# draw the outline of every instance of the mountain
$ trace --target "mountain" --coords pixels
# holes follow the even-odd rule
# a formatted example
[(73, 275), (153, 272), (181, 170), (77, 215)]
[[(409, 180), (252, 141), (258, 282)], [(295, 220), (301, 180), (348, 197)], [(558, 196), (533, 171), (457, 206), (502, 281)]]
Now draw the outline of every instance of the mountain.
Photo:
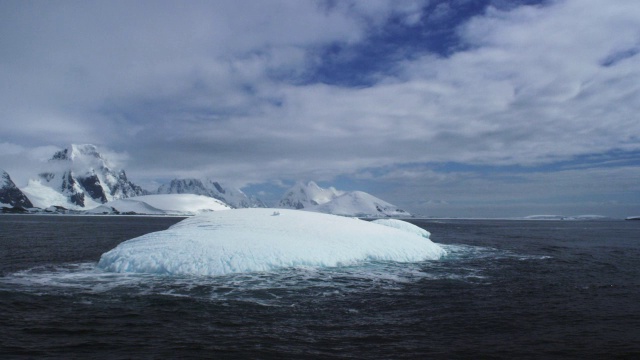
[(191, 194), (208, 196), (219, 200), (235, 208), (262, 208), (266, 206), (261, 200), (248, 196), (239, 189), (231, 187), (224, 186), (217, 182), (207, 179), (202, 180), (198, 179), (174, 179), (168, 184), (160, 186), (157, 192), (159, 194)]
[(309, 208), (310, 211), (313, 211), (338, 215), (364, 217), (404, 217), (411, 216), (411, 214), (393, 205), (365, 192), (359, 191), (353, 191), (345, 193), (326, 203)]
[(0, 170), (0, 204), (10, 205), (12, 207), (31, 208), (34, 206), (31, 202), (19, 188), (17, 188), (15, 184), (12, 180), (7, 172), (1, 169)]
[(304, 210), (346, 216), (369, 217), (406, 217), (411, 216), (411, 214), (385, 201), (365, 192), (359, 191), (352, 191), (346, 192), (337, 190), (332, 187), (327, 189), (323, 189), (313, 182), (306, 184), (298, 182), (289, 190), (285, 194), (279, 203), (279, 207), (284, 208), (302, 209)]
[(31, 179), (27, 187), (22, 190), (40, 207), (44, 208), (54, 205), (64, 206), (74, 208), (90, 208), (109, 201), (147, 194), (144, 190), (127, 179), (125, 171), (113, 168), (109, 163), (98, 151), (95, 145), (88, 144), (80, 145), (72, 144), (67, 148), (57, 152), (53, 156), (48, 162), (46, 171), (40, 173), (36, 179)]
[(320, 188), (315, 182), (311, 181), (305, 185), (303, 182), (297, 182), (293, 187), (288, 190), (280, 201), (278, 206), (282, 208), (303, 209), (307, 209), (313, 206), (324, 204), (334, 199), (339, 196), (345, 193), (332, 187), (326, 189)]

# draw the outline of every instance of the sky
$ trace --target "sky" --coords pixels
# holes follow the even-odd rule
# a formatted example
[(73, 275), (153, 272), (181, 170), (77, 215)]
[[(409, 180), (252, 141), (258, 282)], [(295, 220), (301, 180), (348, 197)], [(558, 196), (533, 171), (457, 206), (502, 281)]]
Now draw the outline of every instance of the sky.
[(636, 0), (368, 0), (70, 1), (0, 0), (0, 167), (8, 171), (18, 186), (25, 186), (57, 149), (81, 143), (94, 143), (117, 166), (126, 170), (129, 178), (150, 191), (176, 177), (207, 177), (237, 187), (272, 204), (296, 181), (315, 181), (322, 186), (366, 191), (413, 213), (426, 216), (505, 217), (545, 214), (575, 215), (594, 214), (617, 217), (640, 215), (640, 10)]

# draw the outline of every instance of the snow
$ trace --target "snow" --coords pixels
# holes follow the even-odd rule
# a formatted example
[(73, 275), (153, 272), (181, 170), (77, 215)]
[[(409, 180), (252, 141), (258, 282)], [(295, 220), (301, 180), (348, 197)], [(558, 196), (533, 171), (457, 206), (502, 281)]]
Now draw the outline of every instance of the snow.
[(160, 215), (158, 214), (183, 215), (194, 215), (201, 212), (212, 211), (229, 210), (230, 207), (218, 200), (206, 196), (190, 194), (162, 194), (158, 195), (146, 195), (111, 201), (88, 211), (90, 213), (100, 214), (105, 212), (112, 213), (112, 208), (121, 213), (132, 212), (139, 214)]
[(116, 212), (121, 213), (132, 213), (148, 215), (166, 215), (171, 213), (164, 210), (156, 208), (142, 201), (129, 199), (122, 199), (120, 200), (115, 200), (86, 211), (89, 214), (111, 214)]
[(379, 219), (371, 222), (378, 224), (387, 226), (405, 231), (416, 234), (425, 238), (430, 238), (430, 232), (410, 223), (401, 220), (393, 219)]
[(64, 207), (68, 209), (81, 210), (98, 206), (100, 203), (94, 201), (88, 196), (85, 197), (85, 206), (84, 208), (74, 204), (70, 203), (68, 197), (62, 193), (55, 190), (48, 185), (42, 184), (41, 180), (30, 179), (27, 186), (21, 190), (31, 201), (34, 207), (45, 209), (55, 205)]
[(220, 275), (232, 273), (272, 271), (283, 268), (305, 266), (318, 267), (347, 265), (369, 260), (407, 262), (439, 259), (446, 253), (442, 248), (426, 238), (415, 233), (354, 218), (294, 210), (253, 208), (204, 213), (181, 222), (164, 231), (148, 234), (125, 242), (101, 256), (99, 267), (107, 271), (125, 273), (146, 273), (170, 275)]
[[(90, 209), (99, 205), (104, 202), (143, 194), (144, 190), (127, 180), (124, 170), (112, 170), (107, 160), (99, 153), (94, 145), (88, 144), (80, 145), (72, 144), (67, 148), (56, 152), (43, 167), (36, 178), (31, 180), (25, 191), (33, 196), (37, 207), (46, 208), (53, 206), (62, 206), (69, 209), (79, 210)], [(52, 193), (52, 191), (59, 193), (61, 196)]]
[(326, 189), (322, 188), (312, 181), (305, 184), (301, 182), (298, 182), (291, 188), (289, 190), (280, 201), (279, 206), (285, 208), (294, 208), (299, 209), (326, 203), (345, 193), (332, 187)]
[(347, 216), (370, 217), (384, 217), (389, 216), (393, 217), (406, 216), (410, 216), (410, 214), (394, 205), (391, 204), (365, 192), (359, 191), (339, 191), (332, 187), (328, 189), (323, 189), (313, 182), (309, 182), (306, 186), (303, 182), (298, 182), (286, 193), (279, 203), (279, 207), (285, 208), (300, 209), (317, 212)]
[(165, 184), (159, 187), (157, 191), (158, 194), (189, 194), (204, 195), (218, 199), (235, 208), (267, 207), (261, 201), (255, 198), (248, 196), (243, 192), (240, 189), (225, 185), (207, 178), (203, 179), (189, 178), (183, 179), (173, 179), (169, 184)]
[(402, 210), (391, 204), (364, 192), (358, 191), (351, 191), (343, 194), (326, 203), (304, 209), (311, 211), (347, 216), (371, 217), (392, 216), (410, 216), (410, 214)]

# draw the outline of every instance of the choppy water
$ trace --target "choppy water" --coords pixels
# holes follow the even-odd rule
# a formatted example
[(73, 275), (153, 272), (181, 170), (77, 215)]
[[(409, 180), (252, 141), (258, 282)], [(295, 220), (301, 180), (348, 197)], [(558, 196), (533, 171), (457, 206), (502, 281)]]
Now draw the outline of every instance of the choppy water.
[(297, 268), (273, 272), (210, 277), (174, 277), (110, 274), (95, 268), (100, 255), (125, 239), (168, 227), (180, 219), (120, 217), (0, 216), (0, 358), (11, 358), (301, 358), (356, 359), (379, 358), (632, 358), (640, 356), (640, 222), (608, 221), (568, 222), (519, 221), (414, 221), (431, 232), (433, 241), (443, 244), (450, 254), (443, 260), (408, 264), (376, 262), (340, 268)]

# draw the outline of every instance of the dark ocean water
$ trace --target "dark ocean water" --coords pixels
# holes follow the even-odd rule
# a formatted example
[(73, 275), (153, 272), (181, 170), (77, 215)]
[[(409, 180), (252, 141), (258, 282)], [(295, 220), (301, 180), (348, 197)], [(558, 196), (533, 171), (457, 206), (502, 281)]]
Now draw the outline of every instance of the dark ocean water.
[(640, 358), (640, 221), (412, 221), (432, 232), (432, 240), (445, 246), (450, 255), (442, 260), (408, 264), (368, 263), (333, 269), (304, 268), (288, 269), (277, 272), (211, 277), (174, 277), (110, 274), (95, 268), (100, 255), (124, 240), (153, 231), (162, 230), (181, 219), (136, 217), (6, 216), (0, 216), (0, 358), (65, 358), (120, 359), (139, 358), (322, 359), (529, 358), (536, 359), (559, 358)]

